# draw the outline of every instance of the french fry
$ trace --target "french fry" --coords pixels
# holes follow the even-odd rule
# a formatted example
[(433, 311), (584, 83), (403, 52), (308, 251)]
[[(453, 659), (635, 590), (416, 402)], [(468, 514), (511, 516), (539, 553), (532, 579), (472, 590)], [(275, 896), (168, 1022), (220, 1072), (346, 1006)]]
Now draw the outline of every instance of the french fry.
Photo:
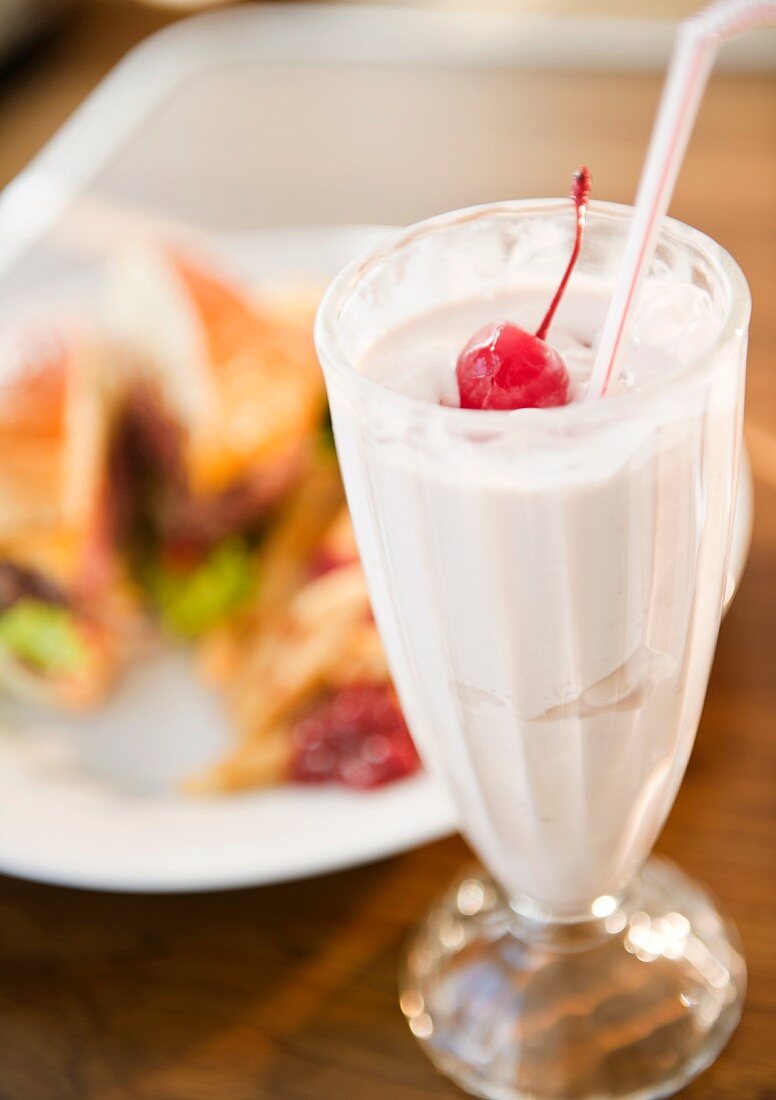
[(223, 626), (209, 633), (200, 644), (197, 655), (199, 671), (206, 681), (219, 688), (229, 688), (238, 678), (247, 655), (263, 644), (262, 633), (270, 619), (278, 614), (298, 588), (311, 554), (333, 517), (342, 506), (343, 493), (336, 463), (333, 458), (318, 458), (276, 522), (261, 547), (258, 594), (249, 606)]
[(368, 614), (370, 604), (360, 564), (356, 564), (328, 573), (309, 584), (295, 597), (281, 621), (263, 637), (261, 645), (248, 658), (230, 694), (231, 710), (239, 734), (243, 736), (259, 735), (308, 698), (323, 684), (330, 669), (336, 666), (351, 637), (353, 625)]
[(388, 681), (390, 677), (384, 650), (376, 627), (373, 621), (369, 620), (353, 627), (347, 646), (341, 653), (337, 662), (330, 668), (326, 678), (327, 686), (337, 688), (356, 681), (364, 681), (372, 683), (382, 683)]
[(183, 788), (189, 794), (205, 795), (271, 785), (282, 782), (287, 775), (290, 764), (292, 747), (288, 731), (282, 728), (276, 728), (260, 739), (252, 739), (249, 743), (241, 742), (232, 753), (211, 768), (187, 779)]

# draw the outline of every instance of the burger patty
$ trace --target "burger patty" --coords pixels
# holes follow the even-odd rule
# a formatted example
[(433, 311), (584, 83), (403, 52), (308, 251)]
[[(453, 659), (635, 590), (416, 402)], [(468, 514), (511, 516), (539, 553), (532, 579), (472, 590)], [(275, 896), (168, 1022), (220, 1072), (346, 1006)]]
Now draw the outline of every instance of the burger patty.
[(67, 606), (69, 602), (66, 594), (59, 586), (36, 571), (7, 560), (0, 562), (0, 614), (6, 612), (20, 600), (24, 598), (30, 598), (56, 606)]
[(112, 514), (116, 537), (123, 542), (133, 539), (148, 538), (169, 542), (184, 541), (207, 547), (228, 536), (256, 527), (299, 477), (302, 457), (295, 455), (279, 460), (263, 470), (241, 479), (219, 492), (206, 495), (193, 494), (189, 487), (183, 458), (184, 436), (180, 425), (166, 410), (159, 395), (149, 386), (138, 383), (129, 394), (115, 430), (111, 456)]
[(179, 425), (166, 413), (160, 400), (149, 387), (138, 383), (130, 390), (114, 427), (109, 456), (109, 493), (108, 510), (110, 523), (116, 542), (127, 545), (140, 536), (150, 534), (152, 504), (161, 484), (169, 484), (180, 489), (184, 481), (181, 457), (182, 440)]
[(209, 545), (230, 535), (255, 527), (296, 481), (300, 467), (298, 456), (279, 463), (251, 479), (243, 479), (216, 494), (200, 497), (183, 492), (168, 495), (159, 518), (163, 536), (172, 540), (188, 541)]

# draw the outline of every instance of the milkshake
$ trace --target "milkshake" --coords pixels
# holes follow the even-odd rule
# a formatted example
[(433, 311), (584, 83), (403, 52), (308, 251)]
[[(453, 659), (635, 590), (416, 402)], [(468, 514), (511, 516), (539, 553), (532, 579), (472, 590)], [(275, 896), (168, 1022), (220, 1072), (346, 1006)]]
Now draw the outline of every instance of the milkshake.
[[(619, 894), (647, 855), (671, 805), (691, 748), (705, 689), (705, 677), (691, 676), (698, 649), (707, 665), (722, 599), (740, 406), (735, 370), (716, 395), (717, 408), (679, 406), (655, 424), (601, 431), (581, 442), (569, 434), (561, 449), (520, 444), (522, 410), (514, 412), (513, 440), (481, 438), (463, 448), (453, 440), (432, 457), (410, 440), (380, 434), (379, 443), (343, 424), (339, 442), (360, 474), (353, 511), (365, 510), (377, 521), (382, 567), (370, 568), (379, 620), (405, 640), (392, 647), (405, 708), (428, 761), (455, 791), (464, 833), (512, 898), (570, 920), (587, 914), (596, 896)], [(411, 319), (366, 347), (356, 363), (361, 373), (380, 384), (437, 405), (457, 403), (455, 361), (468, 336), (495, 316), (529, 325), (552, 295), (552, 287), (528, 285), (455, 303)], [(707, 291), (689, 284), (676, 287), (695, 324), (674, 328), (671, 299), (659, 284), (649, 291), (654, 313), (619, 388), (638, 392), (670, 381), (700, 342), (713, 340), (713, 307)], [(554, 344), (569, 368), (574, 394), (583, 395), (610, 288), (582, 278), (555, 323)], [(697, 569), (711, 559), (702, 602), (694, 600)], [(709, 488), (704, 500), (694, 490), (701, 465)]]
[[(666, 222), (623, 372), (605, 398), (585, 401), (586, 386), (628, 223), (628, 209), (597, 203), (590, 210), (587, 241), (548, 338), (567, 368), (568, 388), (559, 407), (488, 411), (460, 407), (456, 368), (463, 346), (480, 326), (501, 320), (534, 329), (562, 272), (574, 223), (566, 203), (523, 201), (438, 217), (406, 231), (338, 277), (322, 306), (317, 331), (344, 480), (375, 613), (407, 718), (424, 760), (449, 788), (458, 806), (462, 831), (495, 880), (496, 902), (486, 933), (463, 922), (463, 946), (446, 947), (438, 923), (466, 917), (448, 897), (420, 939), (425, 970), (408, 981), (434, 1034), (431, 1054), (462, 1083), (491, 1096), (626, 1096), (561, 1080), (553, 1092), (548, 1067), (560, 1064), (553, 1042), (534, 1068), (523, 1057), (520, 1082), (491, 1047), (474, 1077), (462, 1067), (476, 1025), (456, 995), (465, 984), (476, 1001), (480, 983), (501, 972), (504, 988), (489, 1009), (520, 1031), (534, 995), (540, 1019), (548, 1011), (537, 983), (546, 955), (532, 957), (538, 927), (543, 949), (606, 916), (601, 935), (620, 961), (633, 905), (649, 921), (651, 900), (667, 892), (659, 872), (639, 874), (676, 795), (697, 731), (722, 609), (740, 445), (748, 297), (741, 272), (713, 241), (678, 223)], [(731, 982), (704, 1026), (709, 1047), (731, 1028), (742, 989), (734, 985), (735, 951), (721, 965)], [(682, 996), (688, 972), (679, 966), (670, 1001)], [(509, 944), (520, 944), (520, 966), (504, 961)], [(641, 984), (641, 969), (625, 979), (630, 995)], [(690, 914), (680, 893), (669, 911)], [(732, 950), (722, 938), (705, 952)]]

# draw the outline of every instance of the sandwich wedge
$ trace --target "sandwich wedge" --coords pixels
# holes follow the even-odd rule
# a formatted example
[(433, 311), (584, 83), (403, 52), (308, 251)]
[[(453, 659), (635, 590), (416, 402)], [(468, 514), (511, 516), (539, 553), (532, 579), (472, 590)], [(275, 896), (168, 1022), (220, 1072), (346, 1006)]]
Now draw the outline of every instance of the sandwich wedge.
[(324, 406), (323, 386), (309, 327), (260, 309), (248, 296), (209, 262), (168, 244), (139, 247), (117, 259), (109, 284), (107, 315), (111, 335), (130, 352), (122, 409), (116, 421), (112, 451), (112, 473), (126, 506), (118, 536), (129, 546), (136, 572), (170, 633), (195, 638), (222, 621), (253, 592), (258, 582), (255, 551), (275, 512), (304, 475)]
[(0, 345), (0, 683), (11, 693), (57, 708), (81, 708), (98, 700), (107, 688), (121, 652), (129, 611), (110, 534), (104, 422), (100, 390), (96, 382), (97, 347), (88, 333), (74, 323), (37, 318), (3, 329)]

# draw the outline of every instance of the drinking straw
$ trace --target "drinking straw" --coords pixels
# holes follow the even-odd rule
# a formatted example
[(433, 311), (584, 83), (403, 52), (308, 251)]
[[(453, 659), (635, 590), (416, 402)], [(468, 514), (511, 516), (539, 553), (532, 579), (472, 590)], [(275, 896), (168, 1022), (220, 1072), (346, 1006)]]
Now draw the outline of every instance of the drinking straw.
[(634, 213), (619, 272), (605, 320), (587, 393), (588, 398), (602, 397), (618, 371), (642, 282), (654, 252), (659, 224), (667, 210), (710, 71), (722, 41), (754, 27), (776, 24), (776, 3), (759, 0), (720, 0), (680, 23), (636, 198)]

